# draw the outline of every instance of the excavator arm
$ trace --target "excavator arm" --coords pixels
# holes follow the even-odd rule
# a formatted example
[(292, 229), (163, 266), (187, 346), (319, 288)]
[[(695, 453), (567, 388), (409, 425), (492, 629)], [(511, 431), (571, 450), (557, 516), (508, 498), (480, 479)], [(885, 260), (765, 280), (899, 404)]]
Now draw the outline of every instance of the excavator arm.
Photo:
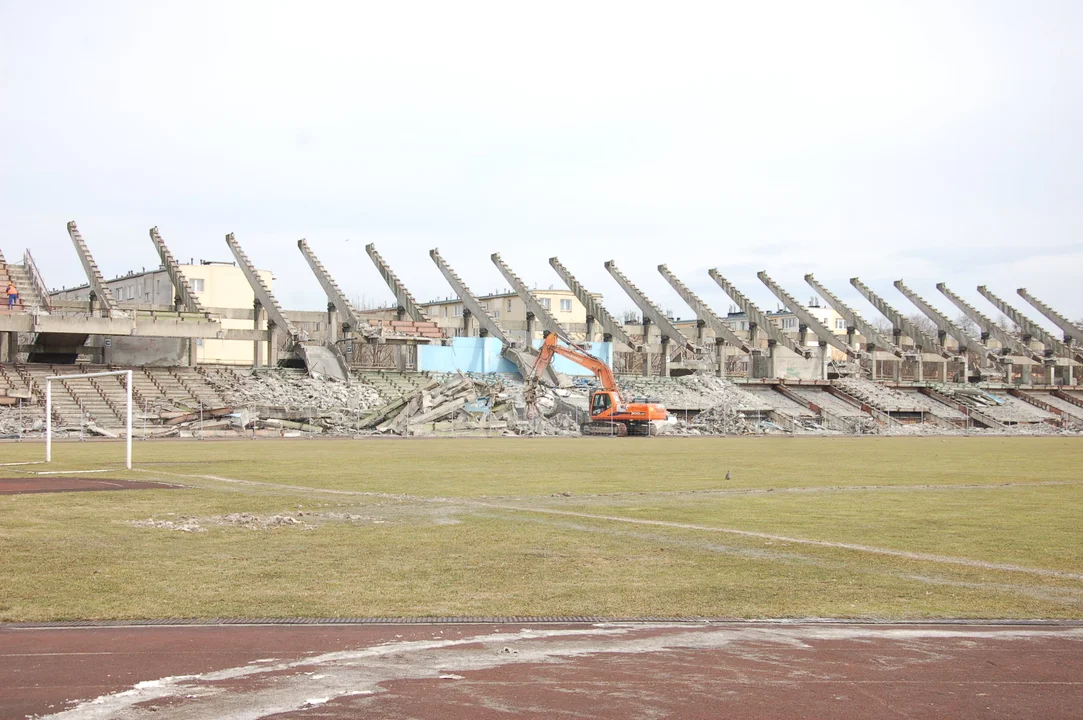
[(612, 370), (604, 361), (579, 348), (565, 338), (566, 347), (558, 343), (562, 339), (557, 333), (547, 332), (538, 356), (535, 361), (532, 371), (532, 378), (538, 378), (546, 370), (555, 354), (563, 356), (589, 370), (595, 375), (603, 390), (619, 392)]

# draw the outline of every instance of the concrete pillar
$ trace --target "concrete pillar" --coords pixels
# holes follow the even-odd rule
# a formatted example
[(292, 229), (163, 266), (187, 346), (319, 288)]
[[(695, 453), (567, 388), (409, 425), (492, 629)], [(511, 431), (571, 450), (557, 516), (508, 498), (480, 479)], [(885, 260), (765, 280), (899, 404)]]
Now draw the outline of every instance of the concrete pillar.
[(1032, 385), (1032, 370), (1033, 366), (1031, 364), (1023, 363), (1021, 365), (1021, 383), (1027, 385)]
[(903, 361), (902, 359), (898, 359), (897, 361), (893, 363), (893, 374), (892, 376), (894, 381), (899, 382), (901, 379), (901, 369)]
[(332, 344), (336, 342), (340, 326), (339, 316), (334, 303), (328, 302), (327, 307), (327, 335), (328, 341)]
[(669, 350), (670, 344), (670, 339), (666, 336), (662, 336), (661, 341), (661, 362), (660, 377), (670, 377), (670, 354)]
[(938, 363), (939, 369), (939, 379), (941, 383), (946, 383), (948, 378), (948, 374), (947, 369), (948, 363), (947, 359), (944, 359)]
[(253, 328), (256, 334), (257, 339), (254, 343), (253, 358), (253, 365), (256, 369), (262, 367), (262, 341), (258, 339), (261, 323), (262, 305), (257, 299), (253, 304), (253, 313), (254, 319)]
[(536, 317), (532, 312), (526, 312), (526, 347), (531, 348), (533, 345)]
[(819, 344), (820, 366), (820, 379), (826, 380), (828, 377), (829, 350), (825, 341)]
[(915, 382), (923, 382), (924, 378), (924, 368), (923, 353), (919, 353), (919, 356), (916, 364), (915, 371)]
[(273, 323), (269, 321), (267, 331), (268, 353), (268, 366), (273, 368), (278, 366), (278, 327)]
[(471, 337), (471, 324), (470, 319), (471, 315), (470, 311), (465, 308), (464, 307), (462, 317), (463, 318), (462, 325), (462, 335), (465, 337)]
[(697, 340), (697, 345), (702, 347), (705, 343), (705, 334), (706, 322), (702, 320), (697, 320), (697, 330), (696, 334)]
[(856, 342), (856, 328), (852, 326), (847, 326), (847, 343), (852, 347), (854, 347)]
[(187, 342), (188, 366), (195, 368), (198, 364), (198, 340), (195, 338), (190, 338)]
[(717, 376), (722, 378), (726, 377), (726, 345), (724, 341), (716, 339), (715, 344), (715, 352), (717, 365), (716, 372)]
[[(406, 319), (406, 311), (404, 307), (398, 305), (396, 312), (396, 318), (398, 321), (402, 321)], [(464, 316), (469, 311), (464, 310)]]
[(595, 320), (592, 315), (588, 314), (586, 317), (586, 342), (594, 342), (594, 330)]
[(650, 376), (651, 370), (650, 335), (650, 320), (644, 316), (642, 323), (643, 347), (644, 364), (643, 369), (643, 376)]
[(0, 362), (10, 363), (13, 364), (17, 361), (18, 351), (18, 333), (13, 331), (0, 334)]
[(777, 355), (778, 347), (775, 341), (772, 340), (768, 342), (768, 370), (767, 377), (775, 378), (779, 376), (777, 370)]

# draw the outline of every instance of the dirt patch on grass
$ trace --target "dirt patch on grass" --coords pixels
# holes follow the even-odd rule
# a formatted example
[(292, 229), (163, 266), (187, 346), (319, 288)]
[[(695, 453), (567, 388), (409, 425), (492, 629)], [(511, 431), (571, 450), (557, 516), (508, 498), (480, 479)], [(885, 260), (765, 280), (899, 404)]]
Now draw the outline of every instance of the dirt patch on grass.
[(380, 524), (388, 521), (373, 516), (344, 512), (297, 511), (292, 513), (261, 515), (243, 512), (215, 516), (201, 517), (183, 515), (175, 516), (171, 513), (165, 519), (155, 518), (128, 521), (128, 524), (135, 527), (187, 532), (191, 533), (204, 532), (211, 528), (236, 528), (259, 531), (289, 528), (312, 530), (328, 522), (339, 522), (355, 524)]
[(55, 477), (38, 477), (0, 478), (0, 495), (15, 494), (96, 491), (134, 490), (145, 489), (179, 489), (183, 486), (162, 483), (101, 478)]

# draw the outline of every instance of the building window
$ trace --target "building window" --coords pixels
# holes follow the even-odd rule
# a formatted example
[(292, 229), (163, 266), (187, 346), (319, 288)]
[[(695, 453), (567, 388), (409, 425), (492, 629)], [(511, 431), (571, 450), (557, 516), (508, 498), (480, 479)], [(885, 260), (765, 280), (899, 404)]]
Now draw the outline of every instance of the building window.
[(453, 306), (453, 316), (456, 317), (460, 317), (462, 314), (462, 306)]
[(797, 323), (795, 318), (782, 318), (782, 329), (791, 329), (796, 327)]
[(512, 310), (512, 301), (511, 299), (507, 299), (506, 304), (506, 310), (509, 314)]
[(569, 299), (560, 299), (560, 308), (561, 312), (571, 312), (572, 308), (572, 301)]
[(846, 330), (845, 320), (840, 318), (835, 320), (836, 329), (841, 330)]
[(443, 306), (443, 315), (444, 317), (448, 317), (448, 306), (444, 305), (446, 306)]
[(492, 310), (492, 315), (494, 319), (499, 319), (500, 315), (500, 310)]
[(542, 308), (546, 310), (551, 310), (551, 298), (539, 298), (539, 302)]
[(204, 292), (204, 279), (190, 279), (191, 288), (193, 292)]
[(149, 304), (151, 299), (151, 292), (147, 292), (143, 295), (145, 295), (145, 302)]

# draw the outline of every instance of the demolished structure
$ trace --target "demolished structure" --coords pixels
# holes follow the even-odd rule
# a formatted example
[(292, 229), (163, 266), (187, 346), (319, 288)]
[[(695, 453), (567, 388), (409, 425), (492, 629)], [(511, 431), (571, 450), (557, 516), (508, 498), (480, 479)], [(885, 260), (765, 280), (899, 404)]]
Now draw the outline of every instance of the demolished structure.
[[(549, 263), (569, 289), (544, 293), (528, 286), (496, 252), (490, 258), (512, 290), (497, 301), (476, 296), (435, 248), (429, 255), (462, 305), (462, 316), (431, 318), (371, 243), (365, 250), (395, 298), (393, 307), (358, 310), (306, 239), (296, 244), (327, 300), (319, 310), (285, 310), (272, 292), (270, 271), (257, 269), (232, 233), (225, 238), (235, 263), (180, 263), (156, 226), (148, 233), (161, 267), (106, 280), (74, 221), (66, 227), (88, 283), (78, 288), (49, 293), (28, 249), (15, 264), (0, 257), (0, 282), (16, 284), (21, 300), (0, 322), (0, 435), (32, 435), (44, 425), (44, 378), (54, 376), (51, 421), (60, 434), (118, 436), (124, 433), (125, 380), (113, 377), (73, 377), (95, 371), (133, 370), (134, 433), (148, 437), (238, 435), (428, 435), (579, 434), (593, 380), (574, 366), (548, 366), (538, 414), (530, 415), (523, 387), (545, 330), (591, 345), (590, 351), (616, 370), (619, 386), (638, 401), (663, 403), (673, 420), (662, 431), (683, 434), (750, 433), (1074, 432), (1083, 426), (1083, 388), (1075, 385), (1083, 362), (1083, 330), (1024, 290), (1018, 292), (1063, 334), (1063, 340), (981, 285), (978, 292), (1015, 325), (1017, 331), (995, 323), (941, 283), (937, 289), (980, 329), (974, 337), (899, 280), (894, 285), (936, 328), (927, 332), (855, 277), (850, 282), (892, 325), (883, 333), (809, 274), (804, 278), (836, 314), (828, 323), (824, 305), (803, 305), (763, 271), (758, 276), (786, 310), (765, 313), (715, 269), (707, 273), (741, 311), (721, 315), (663, 264), (657, 269), (695, 315), (692, 321), (675, 320), (609, 260), (604, 267), (639, 311), (635, 322), (620, 323), (554, 256)], [(231, 273), (242, 283), (248, 307), (218, 304), (210, 283)], [(557, 292), (581, 305), (579, 325), (569, 323), (565, 301)], [(514, 298), (526, 325), (505, 325)]]

